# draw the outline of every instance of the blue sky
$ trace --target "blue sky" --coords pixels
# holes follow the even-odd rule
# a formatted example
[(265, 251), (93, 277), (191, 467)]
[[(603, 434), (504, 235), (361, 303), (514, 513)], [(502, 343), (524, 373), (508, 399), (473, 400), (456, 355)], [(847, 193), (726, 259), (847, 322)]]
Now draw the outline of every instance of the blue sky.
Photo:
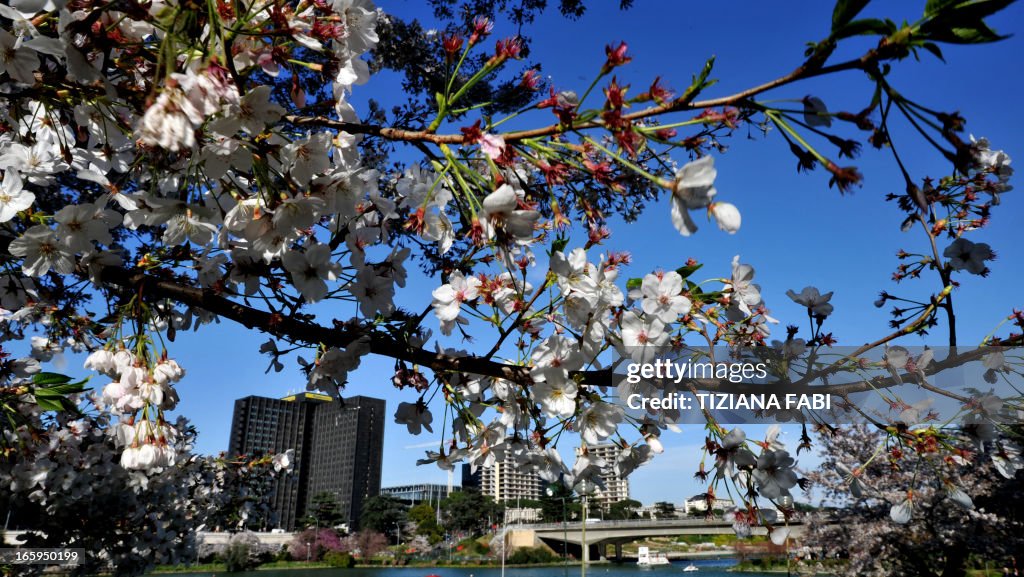
[[(888, 279), (896, 265), (895, 250), (919, 248), (921, 237), (899, 232), (900, 213), (882, 197), (904, 187), (889, 153), (866, 149), (856, 162), (865, 176), (864, 186), (846, 197), (827, 187), (827, 173), (796, 174), (794, 159), (778, 134), (748, 139), (744, 128), (728, 141), (729, 153), (717, 156), (719, 198), (737, 204), (743, 215), (743, 230), (731, 237), (698, 218), (699, 233), (684, 239), (672, 228), (667, 202), (651, 206), (636, 224), (616, 224), (606, 248), (631, 251), (634, 261), (626, 276), (639, 276), (658, 268), (675, 268), (692, 256), (707, 264), (698, 275), (727, 276), (733, 255), (755, 266), (767, 305), (782, 322), (776, 334), (783, 337), (785, 323), (806, 324), (803, 310), (785, 297), (786, 290), (812, 285), (834, 292), (835, 313), (827, 325), (843, 345), (857, 345), (887, 333), (888, 312), (871, 306), (879, 290), (896, 288)], [(584, 90), (604, 60), (604, 45), (625, 39), (634, 62), (618, 74), (638, 92), (659, 74), (670, 87), (681, 91), (710, 54), (717, 57), (714, 77), (720, 80), (704, 96), (722, 95), (784, 74), (800, 62), (805, 42), (826, 36), (832, 7), (821, 1), (787, 2), (782, 10), (778, 4), (757, 2), (723, 3), (642, 2), (622, 13), (594, 0), (586, 16), (575, 23), (554, 15), (545, 16), (531, 32), (534, 57), (544, 62), (543, 73), (557, 89)], [(947, 65), (929, 56), (900, 64), (892, 79), (899, 90), (936, 110), (958, 110), (968, 119), (967, 130), (1014, 155), (1023, 155), (1020, 97), (1024, 68), (1020, 35), (993, 46), (945, 47)], [(266, 337), (225, 322), (179, 338), (170, 351), (189, 372), (179, 387), (181, 402), (178, 411), (190, 417), (200, 430), (198, 451), (213, 454), (226, 448), (234, 399), (248, 394), (279, 396), (304, 389), (304, 380), (293, 362), (281, 373), (264, 374), (267, 359), (256, 352)], [(971, 238), (992, 244), (999, 256), (988, 279), (959, 277), (963, 285), (957, 294), (962, 342), (971, 344), (987, 333), (1018, 301), (1023, 250), (1018, 240), (1022, 211), (1021, 191), (1005, 194), (989, 228)], [(679, 501), (705, 489), (692, 480), (704, 435), (701, 427), (686, 427), (681, 434), (665, 432), (666, 453), (632, 476), (632, 496), (646, 503), (661, 500)], [(386, 425), (383, 485), (446, 481), (446, 474), (433, 466), (415, 467), (426, 447), (437, 447), (438, 435), (409, 436), (402, 425)], [(832, 110), (859, 110), (868, 101), (870, 86), (858, 72), (776, 90), (765, 98), (800, 98), (809, 94), (821, 97)], [(399, 402), (416, 400), (390, 387), (391, 359), (369, 358), (352, 377), (346, 393), (385, 397), (391, 414)], [(906, 130), (893, 132), (909, 169), (915, 176), (948, 174), (950, 166)], [(399, 303), (421, 311), (437, 281), (419, 277), (399, 297)], [(396, 87), (394, 78), (385, 76), (357, 89), (355, 103), (371, 97), (388, 101)], [(1024, 19), (1024, 6), (1017, 4), (991, 20), (999, 32), (1017, 32)], [(875, 3), (899, 11), (889, 17), (914, 20), (924, 1)], [(381, 1), (386, 12), (423, 14), (418, 1)], [(917, 297), (935, 289), (936, 281), (920, 281), (904, 290)], [(357, 313), (340, 305), (329, 314), (344, 319)], [(81, 372), (79, 359), (70, 359), (69, 373)], [(538, 124), (551, 122), (547, 113), (535, 117)], [(442, 410), (434, 409), (438, 433)], [(512, 33), (498, 27), (495, 39)], [(802, 465), (815, 463), (804, 454)], [(798, 433), (789, 434), (793, 447)], [(425, 322), (436, 329), (432, 316)]]

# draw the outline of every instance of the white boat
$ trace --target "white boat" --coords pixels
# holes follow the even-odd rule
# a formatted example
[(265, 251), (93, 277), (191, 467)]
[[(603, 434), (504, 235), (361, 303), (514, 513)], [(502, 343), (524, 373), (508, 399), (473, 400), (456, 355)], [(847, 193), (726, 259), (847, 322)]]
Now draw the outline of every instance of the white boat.
[(665, 554), (650, 550), (647, 546), (641, 546), (638, 550), (638, 555), (637, 566), (654, 566), (669, 565), (670, 562)]
[(696, 566), (691, 563), (690, 563), (682, 570), (685, 572), (694, 572), (699, 570)]

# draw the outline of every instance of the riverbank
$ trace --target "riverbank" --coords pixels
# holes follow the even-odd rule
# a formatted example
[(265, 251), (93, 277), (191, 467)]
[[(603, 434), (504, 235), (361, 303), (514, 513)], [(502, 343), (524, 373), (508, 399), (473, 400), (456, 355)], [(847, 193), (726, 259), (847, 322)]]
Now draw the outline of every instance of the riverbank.
[[(410, 562), (403, 565), (358, 564), (349, 569), (429, 569), (433, 568), (444, 569), (501, 569), (501, 563), (477, 563), (469, 564), (422, 562)], [(149, 574), (154, 575), (186, 574), (212, 572), (227, 572), (226, 565), (222, 563), (209, 563), (187, 566), (159, 566)], [(261, 565), (251, 570), (258, 571), (300, 569), (341, 569), (324, 562), (284, 561), (275, 561)], [(576, 560), (565, 563), (505, 564), (505, 568), (520, 568), (571, 567), (579, 567), (580, 563)], [(605, 560), (589, 564), (597, 566), (611, 564)]]
[[(438, 568), (457, 569), (499, 569), (502, 565), (500, 561), (484, 562), (448, 562), (441, 560), (409, 560), (402, 564), (389, 564), (379, 563), (357, 564), (351, 568), (366, 569), (378, 569), (382, 568), (393, 569), (413, 568), (422, 569)], [(168, 574), (210, 572), (227, 572), (225, 563), (208, 563), (188, 566), (158, 566), (151, 574)], [(694, 551), (692, 552), (670, 552), (665, 555), (672, 561), (711, 560), (730, 559), (735, 557), (735, 551)], [(284, 569), (336, 568), (323, 561), (314, 562), (298, 561), (274, 561), (257, 566), (253, 571)], [(580, 567), (580, 562), (576, 560), (566, 562), (558, 561), (547, 563), (514, 564), (506, 563), (505, 568)], [(589, 563), (593, 566), (631, 566), (636, 564), (636, 557), (626, 555), (621, 563), (610, 560), (596, 560)]]

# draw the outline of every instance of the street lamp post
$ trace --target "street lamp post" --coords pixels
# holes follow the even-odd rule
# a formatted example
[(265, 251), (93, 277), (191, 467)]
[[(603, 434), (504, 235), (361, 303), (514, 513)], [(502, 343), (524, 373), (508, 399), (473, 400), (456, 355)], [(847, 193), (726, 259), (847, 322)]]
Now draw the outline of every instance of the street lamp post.
[(503, 523), (502, 529), (501, 560), (501, 577), (505, 577), (505, 563), (506, 559), (507, 537), (507, 523)]
[(307, 548), (307, 563), (309, 563), (311, 559), (311, 543), (307, 541), (305, 544), (306, 544)]
[(315, 524), (314, 543), (315, 544), (319, 547), (319, 519), (318, 517), (314, 517)]
[[(784, 518), (786, 518), (786, 511), (793, 508), (794, 504), (794, 499), (789, 495), (783, 495), (778, 501), (779, 506), (783, 509)], [(787, 576), (791, 575), (789, 541), (788, 532), (785, 539), (785, 549), (787, 572)]]
[[(565, 577), (569, 576), (568, 575), (567, 537), (567, 524), (566, 501), (565, 496), (563, 493), (561, 497), (563, 517), (562, 521), (563, 529), (563, 565)], [(548, 497), (555, 497), (556, 492), (553, 483), (544, 490)]]
[(586, 577), (586, 566), (589, 562), (589, 550), (586, 538), (586, 527), (588, 511), (587, 506), (587, 495), (582, 495), (582, 513), (581, 536), (581, 577)]

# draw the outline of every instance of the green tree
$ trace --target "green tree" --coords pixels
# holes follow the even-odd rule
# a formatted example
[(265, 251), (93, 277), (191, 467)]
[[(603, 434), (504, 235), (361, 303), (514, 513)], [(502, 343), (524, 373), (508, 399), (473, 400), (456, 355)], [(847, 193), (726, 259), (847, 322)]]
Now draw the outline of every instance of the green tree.
[(384, 494), (367, 499), (363, 504), (360, 520), (360, 528), (369, 529), (388, 535), (398, 535), (399, 527), (407, 521), (407, 514), (405, 505), (393, 497)]
[(330, 551), (324, 555), (323, 560), (331, 567), (350, 568), (355, 566), (355, 559), (348, 552)]
[(675, 517), (676, 512), (675, 504), (666, 501), (655, 502), (655, 513), (658, 519)]
[(309, 511), (303, 521), (306, 526), (335, 527), (345, 522), (346, 520), (343, 515), (337, 497), (331, 492), (324, 491), (317, 494), (313, 497)]
[(250, 549), (247, 543), (239, 541), (230, 543), (225, 550), (223, 556), (226, 570), (230, 572), (236, 572), (247, 571), (253, 567), (250, 558)]
[(420, 503), (409, 509), (408, 516), (409, 521), (415, 524), (416, 528), (416, 534), (426, 537), (431, 544), (436, 544), (442, 540), (444, 533), (444, 529), (438, 524), (435, 509), (428, 503)]
[(541, 546), (536, 547), (525, 547), (516, 549), (507, 559), (507, 563), (516, 565), (531, 564), (550, 563), (557, 559), (557, 556), (550, 551), (547, 547)]
[[(549, 523), (562, 522), (564, 516), (566, 521), (570, 521), (579, 517), (582, 511), (582, 507), (578, 500), (578, 496), (568, 489), (562, 483), (555, 483), (549, 486), (554, 494), (548, 495), (546, 490), (541, 496), (540, 503), (542, 520)], [(565, 508), (563, 512), (563, 498)]]
[(625, 500), (616, 502), (611, 504), (608, 509), (607, 515), (609, 520), (624, 520), (637, 518), (636, 512), (642, 505), (640, 502), (632, 499)]
[(481, 534), (489, 530), (489, 523), (497, 523), (503, 518), (505, 506), (501, 504), (475, 490), (466, 490), (458, 492), (454, 492), (441, 502), (441, 507), (444, 514), (444, 528), (449, 531), (458, 531)]
[(408, 514), (409, 521), (419, 526), (430, 521), (436, 521), (436, 510), (428, 503), (419, 503), (409, 509)]

